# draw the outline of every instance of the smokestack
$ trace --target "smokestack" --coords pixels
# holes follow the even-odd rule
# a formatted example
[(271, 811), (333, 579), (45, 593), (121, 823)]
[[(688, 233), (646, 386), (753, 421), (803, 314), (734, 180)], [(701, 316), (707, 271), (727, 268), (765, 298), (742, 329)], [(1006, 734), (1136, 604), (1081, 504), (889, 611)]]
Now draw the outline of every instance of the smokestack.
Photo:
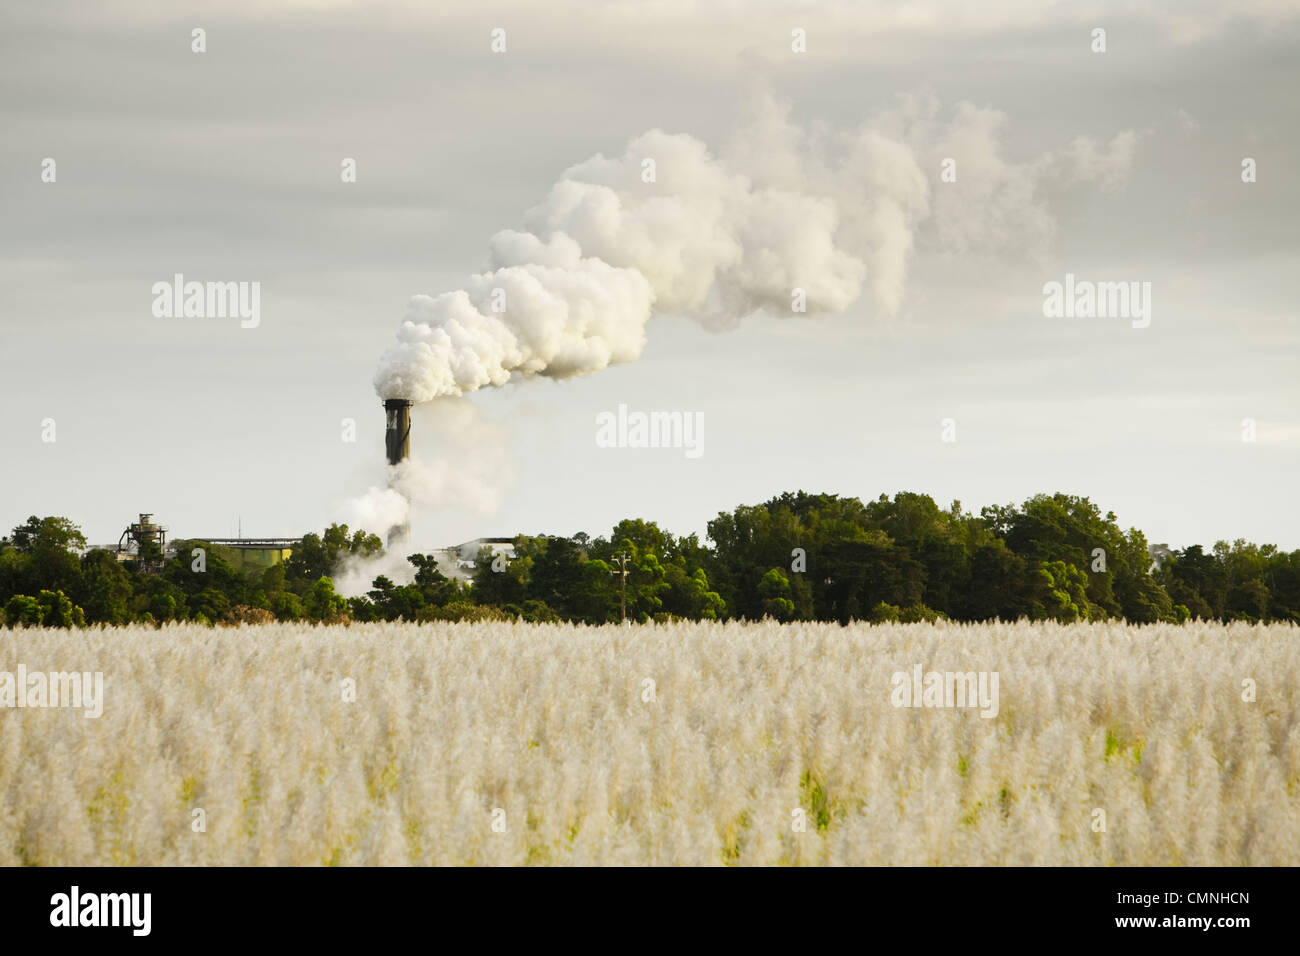
[(409, 456), (410, 450), (410, 410), (412, 401), (404, 399), (385, 399), (384, 404), (386, 412), (386, 442), (387, 460), (390, 465), (396, 465)]
[[(410, 409), (412, 404), (411, 400), (390, 398), (383, 401), (386, 412), (386, 427), (385, 436), (387, 460), (390, 466), (395, 466), (410, 456)], [(409, 520), (391, 528), (388, 533), (388, 547), (408, 542), (410, 535)]]

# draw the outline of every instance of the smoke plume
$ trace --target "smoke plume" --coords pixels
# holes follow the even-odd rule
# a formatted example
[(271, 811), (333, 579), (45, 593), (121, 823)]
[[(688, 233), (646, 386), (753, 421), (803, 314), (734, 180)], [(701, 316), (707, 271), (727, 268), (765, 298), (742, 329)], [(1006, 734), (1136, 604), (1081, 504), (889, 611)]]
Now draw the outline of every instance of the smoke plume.
[[(534, 376), (568, 378), (636, 359), (645, 347), (647, 322), (655, 311), (688, 315), (715, 329), (729, 328), (757, 312), (790, 316), (794, 289), (805, 290), (807, 314), (844, 311), (868, 288), (877, 312), (892, 316), (903, 303), (909, 259), (919, 241), (958, 254), (1036, 250), (1051, 238), (1054, 224), (1042, 195), (1044, 185), (1067, 178), (1115, 183), (1127, 173), (1136, 137), (1128, 130), (1104, 146), (1078, 136), (1061, 155), (1046, 153), (1020, 164), (1002, 156), (1003, 113), (961, 102), (945, 122), (934, 99), (906, 98), (854, 130), (804, 129), (793, 124), (783, 106), (764, 98), (722, 158), (689, 135), (652, 130), (631, 141), (620, 158), (593, 157), (565, 171), (543, 202), (525, 214), (525, 231), (499, 231), (489, 242), (487, 271), (472, 276), (461, 290), (412, 297), (394, 346), (383, 356), (374, 383), (381, 397), (428, 401)], [(958, 158), (962, 176), (938, 186), (941, 163)]]

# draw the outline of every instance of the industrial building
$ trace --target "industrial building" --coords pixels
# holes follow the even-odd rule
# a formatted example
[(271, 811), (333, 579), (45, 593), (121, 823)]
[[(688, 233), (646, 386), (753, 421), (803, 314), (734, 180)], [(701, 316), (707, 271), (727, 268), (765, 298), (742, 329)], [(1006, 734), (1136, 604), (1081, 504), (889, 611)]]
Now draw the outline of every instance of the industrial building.
[[(288, 560), (302, 538), (237, 537), (233, 538), (186, 535), (184, 541), (200, 541), (209, 546), (233, 568), (241, 573), (258, 573)], [(158, 570), (164, 561), (177, 555), (176, 542), (168, 542), (168, 529), (155, 522), (151, 513), (140, 513), (138, 521), (125, 528), (116, 545), (91, 546), (90, 550), (100, 549), (113, 552), (119, 561), (137, 562), (145, 570)], [(488, 547), (494, 556), (501, 554), (514, 558), (513, 538), (483, 537), (430, 552), (437, 559), (440, 570), (449, 577), (464, 581), (472, 579), (480, 549)], [(385, 441), (387, 462), (391, 466), (397, 466), (410, 455), (411, 409), (413, 403), (407, 399), (389, 398), (383, 401), (386, 416)], [(388, 529), (386, 547), (401, 549), (410, 539), (409, 521)]]
[(287, 560), (302, 539), (295, 538), (198, 538), (211, 546), (228, 564), (241, 573), (259, 572)]
[[(238, 537), (234, 538), (198, 536), (182, 539), (188, 541), (200, 541), (209, 546), (224, 560), (241, 573), (257, 572), (286, 561), (301, 542), (301, 538)], [(168, 542), (167, 535), (168, 529), (155, 522), (151, 513), (140, 513), (138, 521), (128, 526), (123, 532), (116, 545), (93, 545), (86, 550), (104, 550), (113, 552), (119, 561), (139, 562), (144, 570), (156, 570), (166, 560), (177, 555), (175, 542)]]
[(439, 570), (447, 577), (466, 582), (471, 579), (476, 569), (476, 561), (480, 550), (484, 547), (490, 548), (494, 557), (501, 553), (511, 560), (514, 556), (514, 539), (501, 537), (485, 537), (471, 540), (455, 546), (435, 550), (429, 553), (437, 560)]
[[(302, 538), (185, 536), (182, 541), (200, 541), (208, 546), (235, 570), (243, 574), (255, 574), (288, 560)], [(87, 550), (104, 550), (113, 552), (119, 561), (143, 562), (144, 570), (157, 570), (167, 560), (177, 556), (176, 542), (167, 540), (168, 529), (155, 522), (153, 514), (141, 513), (138, 521), (125, 528), (117, 544), (91, 545)], [(463, 581), (472, 579), (480, 551), (486, 546), (494, 556), (503, 554), (508, 560), (514, 557), (514, 539), (507, 537), (482, 537), (429, 552), (437, 560), (440, 571), (450, 578)], [(389, 545), (401, 545), (409, 531), (408, 527), (398, 527), (389, 532)]]

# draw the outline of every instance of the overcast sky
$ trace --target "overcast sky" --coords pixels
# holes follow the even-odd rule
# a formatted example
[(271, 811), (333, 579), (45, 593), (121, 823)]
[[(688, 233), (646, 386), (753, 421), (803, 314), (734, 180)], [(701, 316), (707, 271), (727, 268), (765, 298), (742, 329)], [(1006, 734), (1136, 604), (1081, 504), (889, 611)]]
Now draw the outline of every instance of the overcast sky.
[[(414, 294), (453, 290), (486, 266), (490, 236), (518, 227), (566, 170), (596, 154), (623, 156), (629, 142), (651, 128), (700, 139), (739, 176), (774, 177), (784, 149), (880, 129), (924, 175), (898, 261), (868, 233), (864, 294), (840, 314), (756, 315), (721, 333), (684, 315), (655, 315), (640, 359), (566, 381), (536, 379), (471, 394), (470, 448), (453, 446), (432, 417), (417, 409), (412, 446), (436, 476), (444, 505), (415, 515), (413, 542), (431, 548), (487, 534), (605, 532), (621, 517), (652, 518), (674, 532), (702, 531), (717, 512), (797, 488), (867, 498), (909, 489), (972, 509), (1056, 490), (1084, 495), (1172, 547), (1238, 537), (1300, 549), (1300, 344), (1296, 89), (1300, 89), (1300, 7), (1293, 3), (983, 3), (956, 14), (934, 4), (787, 3), (489, 4), (259, 3), (12, 2), (0, 14), (0, 527), (33, 515), (64, 514), (105, 543), (145, 510), (182, 535), (299, 535), (348, 512), (348, 500), (383, 482), (383, 413), (371, 379)], [(154, 317), (152, 285), (178, 273), (191, 280), (260, 282), (261, 321)], [(1043, 285), (1066, 277), (1151, 283), (1151, 321), (1044, 317)], [(618, 408), (703, 413), (704, 452), (597, 447), (596, 415)], [(887, 195), (898, 181), (861, 165), (847, 170)], [(957, 182), (941, 181), (942, 157), (956, 160)], [(193, 28), (206, 30), (206, 53), (191, 52)], [(343, 159), (356, 159), (357, 182), (342, 182)], [(506, 30), (505, 53), (490, 49), (493, 28)], [(1256, 160), (1257, 182), (1241, 181), (1245, 157)], [(880, 286), (898, 280), (898, 302), (883, 301)], [(792, 51), (792, 30), (806, 30), (806, 53)], [(1105, 28), (1106, 52), (1092, 52), (1096, 27)], [(344, 418), (356, 420), (356, 442), (343, 441)], [(42, 182), (44, 159), (55, 159), (56, 181)], [(942, 420), (953, 419), (956, 441), (942, 442)], [(1255, 421), (1256, 441), (1242, 441), (1244, 418)]]

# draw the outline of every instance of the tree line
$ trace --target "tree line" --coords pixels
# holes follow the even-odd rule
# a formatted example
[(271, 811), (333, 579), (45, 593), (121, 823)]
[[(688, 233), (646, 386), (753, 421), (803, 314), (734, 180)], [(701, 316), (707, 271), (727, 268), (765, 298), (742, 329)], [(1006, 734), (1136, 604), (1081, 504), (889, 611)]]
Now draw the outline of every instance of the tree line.
[[(110, 551), (87, 550), (77, 525), (62, 517), (31, 518), (0, 541), (0, 624), (60, 626), (191, 621), (213, 624), (263, 623), (275, 620), (320, 622), (514, 619), (598, 624), (627, 618), (635, 621), (756, 619), (836, 621), (1011, 620), (1125, 620), (1138, 623), (1192, 619), (1300, 622), (1300, 552), (1238, 540), (1176, 550), (1150, 544), (1139, 529), (1124, 530), (1087, 498), (1055, 493), (967, 514), (958, 502), (943, 510), (927, 495), (905, 492), (871, 501), (799, 491), (720, 514), (708, 524), (707, 544), (693, 534), (677, 538), (651, 521), (623, 520), (606, 536), (517, 536), (510, 558), (482, 550), (468, 582), (446, 574), (433, 555), (411, 554), (409, 584), (378, 575), (365, 595), (345, 599), (335, 591), (333, 578), (346, 562), (382, 556), (380, 538), (339, 524), (306, 536), (285, 563), (245, 574), (202, 541), (176, 541), (175, 557), (147, 553), (125, 563)], [(193, 548), (204, 548), (204, 562), (191, 561)]]

